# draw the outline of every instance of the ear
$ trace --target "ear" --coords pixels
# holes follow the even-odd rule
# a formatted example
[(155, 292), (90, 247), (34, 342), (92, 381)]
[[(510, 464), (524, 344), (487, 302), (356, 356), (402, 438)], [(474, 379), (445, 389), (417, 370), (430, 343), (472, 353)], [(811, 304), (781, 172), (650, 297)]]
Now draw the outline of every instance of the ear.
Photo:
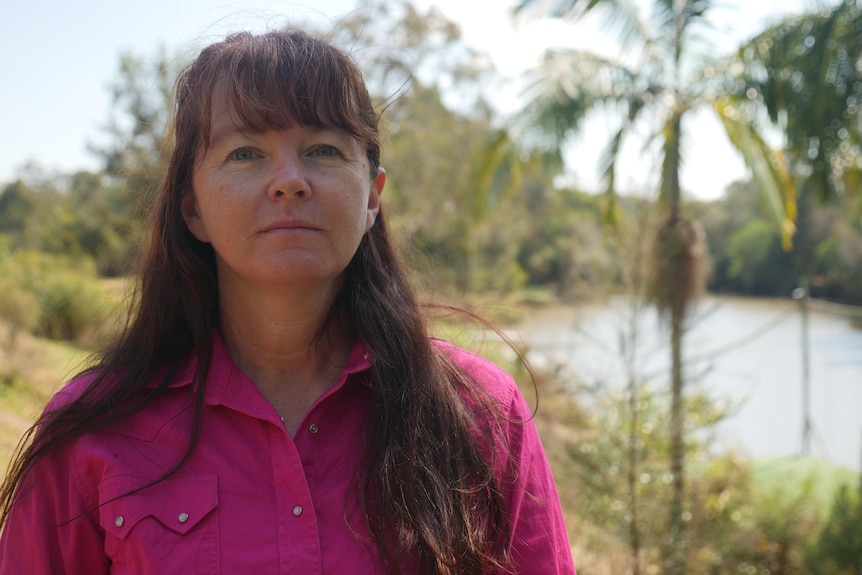
[(371, 229), (376, 220), (377, 215), (380, 209), (380, 200), (386, 181), (386, 173), (384, 169), (380, 167), (377, 175), (371, 184), (369, 193), (366, 217), (366, 232)]
[(199, 212), (194, 192), (190, 191), (185, 194), (181, 200), (180, 206), (181, 214), (190, 232), (200, 241), (206, 243), (210, 243), (209, 238)]

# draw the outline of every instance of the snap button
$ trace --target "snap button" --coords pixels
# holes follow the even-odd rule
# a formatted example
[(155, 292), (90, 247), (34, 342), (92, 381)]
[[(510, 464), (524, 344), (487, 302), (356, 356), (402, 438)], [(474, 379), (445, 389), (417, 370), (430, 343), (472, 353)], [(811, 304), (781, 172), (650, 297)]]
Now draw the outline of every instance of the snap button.
[(178, 520), (181, 524), (187, 522), (189, 518), (189, 514), (184, 512), (183, 512), (178, 515)]
[(317, 424), (311, 424), (308, 429), (311, 434), (316, 434), (319, 430)]
[(299, 516), (302, 514), (303, 510), (302, 506), (301, 506), (298, 505), (293, 508), (293, 514), (298, 517)]
[(122, 527), (124, 523), (124, 517), (122, 516), (117, 516), (114, 523), (117, 528)]

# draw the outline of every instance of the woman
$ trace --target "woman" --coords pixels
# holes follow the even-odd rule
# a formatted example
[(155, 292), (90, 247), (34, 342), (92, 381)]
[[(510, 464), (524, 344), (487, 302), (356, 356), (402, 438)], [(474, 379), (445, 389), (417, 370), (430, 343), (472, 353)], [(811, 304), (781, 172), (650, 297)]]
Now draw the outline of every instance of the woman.
[(510, 377), (487, 361), (445, 343), (429, 340), (415, 299), (395, 256), (380, 207), (386, 176), (379, 163), (378, 119), (357, 66), (345, 53), (300, 31), (236, 35), (205, 49), (178, 79), (174, 150), (154, 212), (134, 311), (120, 338), (52, 400), (11, 469), (2, 490), (4, 531), (0, 545), (0, 574), (343, 573), (575, 573), (555, 487), (528, 410)]

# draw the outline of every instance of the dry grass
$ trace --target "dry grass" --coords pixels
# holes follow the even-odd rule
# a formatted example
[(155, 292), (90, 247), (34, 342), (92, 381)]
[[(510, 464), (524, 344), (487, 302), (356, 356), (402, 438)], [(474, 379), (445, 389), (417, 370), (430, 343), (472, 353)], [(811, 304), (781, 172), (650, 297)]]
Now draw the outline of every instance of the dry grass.
[(38, 338), (26, 333), (18, 333), (13, 345), (7, 325), (0, 323), (0, 418), (0, 461), (7, 462), (19, 439), (24, 432), (35, 420), (51, 396), (83, 365), (88, 353), (71, 345)]

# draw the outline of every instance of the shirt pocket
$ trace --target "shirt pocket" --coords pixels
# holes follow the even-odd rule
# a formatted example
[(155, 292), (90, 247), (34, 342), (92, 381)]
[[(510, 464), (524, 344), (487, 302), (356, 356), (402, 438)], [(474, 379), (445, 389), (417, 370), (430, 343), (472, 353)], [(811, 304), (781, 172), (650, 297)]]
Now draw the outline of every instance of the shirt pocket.
[(216, 474), (172, 477), (145, 488), (146, 479), (128, 476), (116, 476), (105, 479), (99, 485), (99, 521), (105, 532), (105, 554), (111, 560), (111, 574), (159, 575), (188, 574), (214, 575), (219, 573), (219, 536), (217, 510), (218, 500)]

